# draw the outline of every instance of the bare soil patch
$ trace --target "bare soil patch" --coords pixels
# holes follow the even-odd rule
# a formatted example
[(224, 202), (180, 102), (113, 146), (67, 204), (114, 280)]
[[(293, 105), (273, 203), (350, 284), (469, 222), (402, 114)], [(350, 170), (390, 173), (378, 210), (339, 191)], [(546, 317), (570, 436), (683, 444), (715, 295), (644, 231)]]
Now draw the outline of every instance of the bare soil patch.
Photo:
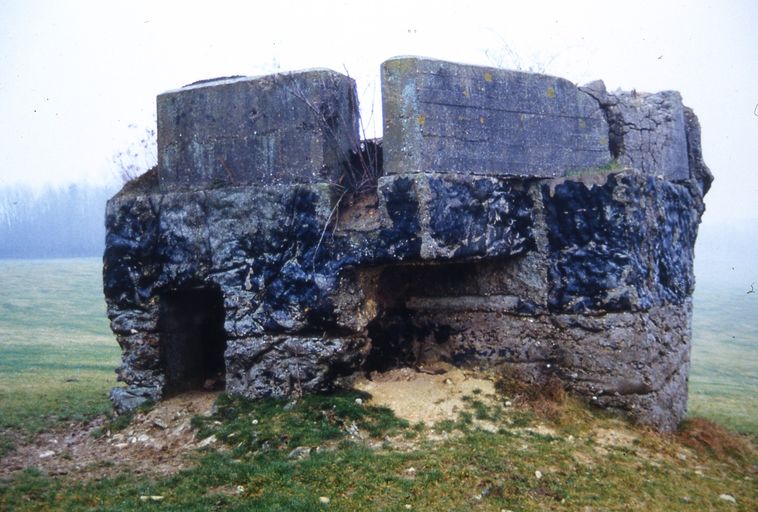
[(382, 373), (374, 372), (368, 378), (364, 377), (354, 382), (354, 388), (372, 394), (370, 405), (389, 407), (398, 417), (405, 419), (413, 424), (423, 422), (428, 425), (447, 420), (456, 420), (460, 412), (466, 408), (464, 397), (479, 400), (486, 403), (494, 400), (495, 394), (494, 382), (485, 375), (472, 373), (443, 363), (437, 363), (432, 366), (417, 368), (401, 368)]
[(49, 475), (66, 475), (85, 478), (102, 478), (129, 469), (137, 474), (170, 475), (189, 465), (189, 460), (186, 456), (190, 451), (208, 441), (195, 439), (196, 431), (191, 425), (191, 418), (197, 415), (209, 415), (218, 392), (193, 391), (176, 396), (160, 402), (149, 412), (136, 414), (130, 425), (120, 432), (107, 432), (100, 437), (95, 438), (95, 432), (106, 427), (106, 420), (102, 417), (87, 423), (78, 424), (64, 431), (46, 432), (37, 436), (33, 442), (18, 447), (0, 460), (0, 477), (5, 477), (14, 472), (27, 468), (35, 468)]

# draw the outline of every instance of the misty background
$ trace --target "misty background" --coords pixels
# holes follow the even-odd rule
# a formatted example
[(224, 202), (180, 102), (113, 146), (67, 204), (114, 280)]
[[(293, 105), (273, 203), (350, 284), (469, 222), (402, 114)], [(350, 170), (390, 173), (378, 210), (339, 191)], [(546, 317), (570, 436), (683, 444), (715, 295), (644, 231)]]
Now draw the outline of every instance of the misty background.
[(602, 77), (608, 88), (644, 91), (678, 90), (700, 118), (703, 129), (703, 154), (715, 177), (695, 254), (698, 278), (731, 281), (746, 291), (758, 278), (758, 174), (756, 170), (758, 131), (758, 3), (753, 1), (637, 2), (616, 7), (601, 1), (509, 3), (480, 1), (460, 2), (349, 1), (209, 2), (176, 1), (146, 2), (4, 0), (0, 2), (0, 258), (98, 256), (103, 252), (103, 203), (120, 188), (124, 169), (135, 175), (153, 165), (155, 158), (155, 95), (201, 79), (239, 74), (256, 75), (313, 67), (328, 67), (351, 75), (357, 81), (363, 121), (368, 136), (381, 136), (380, 62), (395, 55), (412, 54), (448, 60), (559, 75), (580, 84)]
[(71, 184), (67, 186), (49, 187), (38, 189), (19, 185), (3, 186), (0, 191), (0, 258), (63, 258), (100, 256), (104, 249), (104, 203), (114, 194), (114, 187)]

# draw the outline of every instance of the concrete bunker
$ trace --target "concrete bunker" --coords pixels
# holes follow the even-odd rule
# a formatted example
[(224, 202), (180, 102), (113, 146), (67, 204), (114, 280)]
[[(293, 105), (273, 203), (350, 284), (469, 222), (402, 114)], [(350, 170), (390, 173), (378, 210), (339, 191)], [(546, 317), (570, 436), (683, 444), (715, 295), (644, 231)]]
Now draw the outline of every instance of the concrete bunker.
[(224, 317), (223, 296), (219, 287), (198, 287), (167, 291), (159, 295), (159, 305), (158, 325), (160, 348), (160, 363), (166, 378), (165, 391), (167, 395), (194, 389), (207, 388), (223, 388), (225, 372), (224, 353), (226, 349), (226, 334), (224, 330)]
[[(383, 139), (381, 145), (382, 173), (355, 161), (372, 145), (359, 137), (355, 82), (329, 69), (206, 81), (158, 96), (158, 169), (128, 185), (107, 203), (104, 290), (112, 328), (124, 352), (118, 378), (126, 384), (110, 394), (117, 411), (199, 384), (223, 371), (227, 392), (252, 398), (329, 390), (357, 371), (442, 360), (461, 366), (516, 368), (531, 375), (556, 375), (566, 387), (596, 404), (665, 430), (673, 429), (686, 412), (691, 331), (694, 243), (712, 176), (701, 155), (699, 122), (677, 93), (607, 92), (601, 81), (580, 87), (557, 77), (402, 56), (382, 63)], [(346, 184), (371, 191), (347, 204)]]

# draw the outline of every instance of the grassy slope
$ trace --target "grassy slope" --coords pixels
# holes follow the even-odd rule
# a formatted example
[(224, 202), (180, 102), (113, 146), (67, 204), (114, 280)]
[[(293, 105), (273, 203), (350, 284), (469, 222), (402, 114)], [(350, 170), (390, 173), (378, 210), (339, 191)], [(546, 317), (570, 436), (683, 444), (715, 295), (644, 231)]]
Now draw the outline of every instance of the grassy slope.
[[(699, 440), (698, 433), (678, 437), (655, 434), (592, 411), (571, 400), (535, 410), (549, 412), (544, 418), (528, 407), (504, 407), (504, 396), (487, 406), (473, 399), (457, 423), (434, 426), (408, 425), (393, 418), (389, 411), (355, 404), (356, 393), (343, 393), (329, 397), (307, 397), (290, 409), (284, 402), (250, 402), (222, 399), (215, 416), (196, 420), (202, 438), (214, 434), (224, 447), (197, 452), (195, 466), (172, 477), (151, 479), (126, 472), (120, 477), (101, 480), (54, 479), (30, 470), (0, 485), (0, 508), (7, 510), (230, 510), (430, 510), (585, 510), (585, 506), (597, 510), (755, 510), (758, 504), (752, 467), (756, 462), (755, 451), (743, 441), (718, 431), (708, 439), (721, 454), (717, 456)], [(287, 456), (297, 446), (308, 446), (314, 450), (302, 459)], [(735, 497), (736, 505), (719, 497), (723, 493)], [(349, 435), (354, 423), (363, 439)], [(610, 431), (620, 442), (604, 442)], [(439, 440), (441, 430), (447, 432), (445, 440)]]

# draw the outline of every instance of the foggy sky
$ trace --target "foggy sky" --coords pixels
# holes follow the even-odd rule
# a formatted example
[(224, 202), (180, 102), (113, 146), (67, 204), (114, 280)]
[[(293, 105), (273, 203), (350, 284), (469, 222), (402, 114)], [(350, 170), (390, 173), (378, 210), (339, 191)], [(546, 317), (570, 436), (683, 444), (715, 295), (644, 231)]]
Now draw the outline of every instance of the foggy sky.
[(239, 74), (252, 75), (313, 67), (328, 67), (355, 77), (368, 131), (380, 126), (379, 64), (390, 56), (412, 54), (468, 63), (538, 70), (582, 84), (601, 77), (610, 90), (621, 88), (641, 91), (680, 90), (685, 103), (696, 111), (703, 127), (703, 153), (717, 180), (707, 198), (706, 224), (758, 218), (758, 146), (758, 2), (636, 2), (519, 2), (443, 1), (313, 2), (68, 1), (0, 0), (0, 184), (56, 184), (80, 181), (99, 183), (115, 178), (113, 155), (138, 141), (155, 122), (155, 95), (204, 78)]

